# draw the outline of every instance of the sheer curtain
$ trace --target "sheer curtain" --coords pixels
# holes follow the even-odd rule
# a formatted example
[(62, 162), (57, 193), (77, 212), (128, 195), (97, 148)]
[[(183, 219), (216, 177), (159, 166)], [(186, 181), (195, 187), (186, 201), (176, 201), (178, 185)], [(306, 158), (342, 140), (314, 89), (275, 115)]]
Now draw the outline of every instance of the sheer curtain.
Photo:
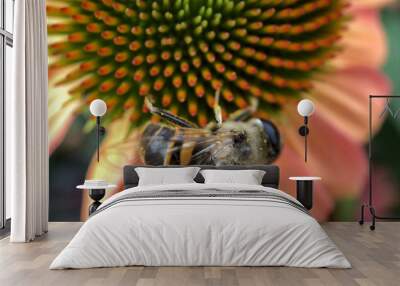
[(47, 231), (48, 225), (48, 146), (47, 123), (47, 71), (48, 67), (47, 54), (47, 33), (45, 0), (20, 0), (15, 2), (14, 35), (14, 56), (15, 62), (13, 76), (13, 93), (11, 97), (6, 99), (7, 110), (6, 115), (6, 187), (10, 188), (12, 194), (11, 227), (11, 233), (10, 242), (28, 242)]

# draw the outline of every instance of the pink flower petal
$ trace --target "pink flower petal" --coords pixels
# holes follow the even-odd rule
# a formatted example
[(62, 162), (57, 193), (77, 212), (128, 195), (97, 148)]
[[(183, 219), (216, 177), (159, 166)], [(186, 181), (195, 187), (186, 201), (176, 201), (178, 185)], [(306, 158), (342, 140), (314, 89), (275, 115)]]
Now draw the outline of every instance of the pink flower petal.
[(357, 66), (380, 67), (385, 63), (388, 51), (387, 45), (386, 36), (379, 17), (379, 14), (377, 10), (365, 10), (359, 11), (357, 10), (352, 13), (352, 18), (347, 25), (347, 29), (343, 34), (340, 42), (342, 50), (331, 64), (338, 68), (343, 68)]
[(395, 2), (395, 0), (353, 0), (349, 3), (351, 3), (351, 9), (355, 10), (364, 9), (369, 9), (373, 8), (377, 9), (386, 6)]
[(75, 112), (79, 105), (78, 101), (73, 103), (69, 104), (48, 118), (49, 122), (49, 154), (52, 154), (55, 150), (62, 142), (71, 125), (75, 119)]
[[(310, 119), (310, 134), (308, 138), (309, 155), (307, 163), (303, 163), (304, 173), (322, 177), (323, 179), (322, 183), (332, 196), (334, 198), (341, 198), (358, 196), (364, 183), (367, 172), (367, 161), (365, 152), (362, 145), (351, 139), (320, 115), (321, 111), (317, 108), (315, 113)], [(302, 125), (302, 118), (298, 115), (294, 106), (285, 110), (286, 117), (285, 127), (280, 129), (285, 139), (286, 147), (294, 151), (292, 162), (296, 162), (295, 153), (300, 158), (304, 158), (304, 138), (298, 134), (298, 127)]]
[[(390, 93), (390, 84), (386, 77), (374, 69), (363, 67), (356, 67), (342, 70), (325, 75), (315, 82), (312, 97), (316, 105), (319, 115), (348, 137), (359, 142), (364, 142), (368, 139), (369, 105), (369, 95), (374, 94), (382, 95)], [(384, 107), (385, 100), (373, 100), (373, 131), (377, 130), (383, 121), (384, 117), (379, 117)]]
[(54, 83), (59, 77), (54, 76), (53, 78), (49, 78), (48, 112), (49, 140), (49, 154), (52, 154), (57, 147), (61, 144), (65, 136), (68, 131), (70, 126), (76, 118), (76, 113), (79, 108), (83, 103), (79, 100), (75, 100), (71, 101), (71, 97), (67, 92), (66, 88), (55, 87)]

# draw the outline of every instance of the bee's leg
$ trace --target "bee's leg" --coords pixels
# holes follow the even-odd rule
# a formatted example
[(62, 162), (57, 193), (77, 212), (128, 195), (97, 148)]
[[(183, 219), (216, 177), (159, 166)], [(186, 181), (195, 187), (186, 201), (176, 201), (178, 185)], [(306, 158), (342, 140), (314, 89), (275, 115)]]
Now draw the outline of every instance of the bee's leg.
[(167, 166), (168, 164), (169, 166), (173, 155), (174, 142), (169, 142), (168, 145), (167, 150), (165, 154), (163, 165)]
[(233, 113), (229, 116), (229, 120), (232, 121), (245, 121), (251, 118), (252, 115), (256, 112), (258, 105), (258, 100), (255, 98), (251, 98), (250, 102), (250, 106), (247, 107), (243, 109), (241, 109)]
[(195, 124), (187, 120), (173, 114), (167, 111), (154, 106), (153, 105), (147, 97), (146, 96), (145, 101), (146, 106), (152, 114), (155, 114), (177, 126), (181, 127), (190, 128), (197, 128), (199, 127)]
[(212, 131), (216, 130), (221, 127), (216, 123), (212, 121), (211, 121), (206, 125), (205, 129)]
[(183, 142), (182, 148), (180, 152), (180, 164), (183, 165), (189, 165), (191, 161), (193, 153), (194, 147), (195, 149), (196, 143), (194, 142), (185, 142), (184, 144)]
[(218, 127), (221, 127), (222, 123), (222, 112), (221, 108), (219, 104), (220, 93), (220, 89), (218, 89), (215, 94), (215, 99), (214, 108), (213, 106), (215, 117), (217, 124)]

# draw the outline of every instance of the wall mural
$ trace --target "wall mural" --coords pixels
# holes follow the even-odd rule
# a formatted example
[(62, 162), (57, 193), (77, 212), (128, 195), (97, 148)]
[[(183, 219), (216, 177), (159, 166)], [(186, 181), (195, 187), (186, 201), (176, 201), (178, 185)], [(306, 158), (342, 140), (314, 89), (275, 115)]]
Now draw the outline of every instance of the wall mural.
[[(368, 97), (369, 93), (386, 94), (391, 92), (389, 78), (380, 70), (387, 58), (387, 39), (378, 13), (384, 8), (387, 15), (398, 13), (397, 6), (389, 1), (369, 1), (315, 0), (311, 1), (293, 0), (175, 0), (131, 1), (48, 0), (47, 5), (49, 49), (49, 108), (51, 187), (50, 218), (54, 220), (86, 219), (89, 201), (86, 193), (73, 190), (86, 178), (97, 178), (121, 185), (122, 166), (129, 164), (252, 164), (277, 163), (282, 169), (281, 189), (293, 194), (295, 187), (286, 177), (294, 175), (319, 175), (324, 180), (316, 186), (314, 216), (321, 220), (332, 218), (351, 219), (365, 186), (367, 161), (364, 145), (367, 139)], [(304, 162), (303, 139), (296, 133), (303, 120), (297, 113), (296, 106), (301, 98), (312, 98), (317, 108), (310, 123), (312, 130), (309, 140), (309, 162)], [(108, 109), (102, 120), (106, 133), (100, 147), (100, 163), (96, 158), (95, 119), (90, 116), (88, 104), (96, 98), (104, 99)], [(377, 102), (374, 129), (377, 133), (385, 118), (379, 116), (384, 106)], [(386, 203), (380, 207), (393, 207)], [(388, 178), (385, 183), (392, 184)]]

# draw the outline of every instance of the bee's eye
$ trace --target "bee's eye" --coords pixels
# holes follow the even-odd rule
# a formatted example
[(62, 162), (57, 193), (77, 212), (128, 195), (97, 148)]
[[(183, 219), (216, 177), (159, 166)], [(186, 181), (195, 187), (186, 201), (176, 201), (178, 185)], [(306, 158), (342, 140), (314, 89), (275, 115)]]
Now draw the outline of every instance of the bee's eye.
[(281, 146), (280, 133), (277, 127), (271, 121), (265, 120), (261, 120), (263, 128), (264, 131), (268, 139), (268, 143), (271, 144), (272, 148), (273, 149), (275, 154), (272, 154), (276, 157), (280, 154), (281, 148)]

